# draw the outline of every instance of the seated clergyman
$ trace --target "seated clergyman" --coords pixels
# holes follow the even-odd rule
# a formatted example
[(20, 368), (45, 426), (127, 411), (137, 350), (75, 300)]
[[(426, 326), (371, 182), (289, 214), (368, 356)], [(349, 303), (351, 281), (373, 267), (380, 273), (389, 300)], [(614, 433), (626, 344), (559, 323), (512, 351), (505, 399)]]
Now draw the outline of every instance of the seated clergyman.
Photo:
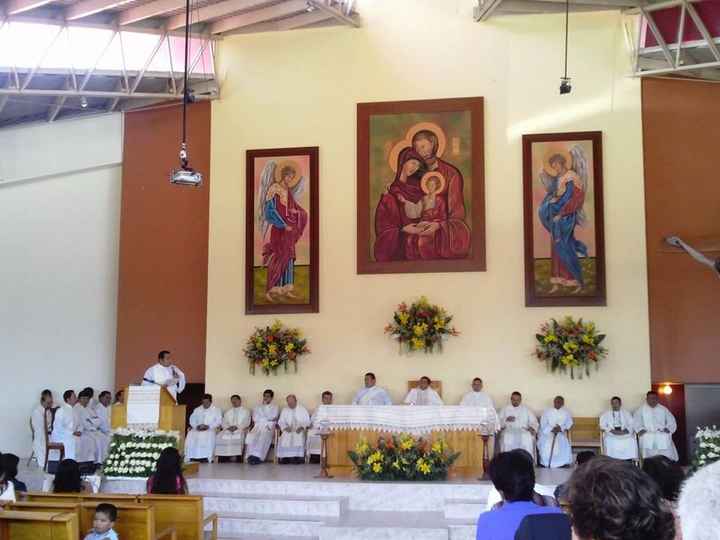
[(285, 464), (289, 463), (300, 464), (304, 462), (305, 448), (306, 441), (305, 438), (307, 428), (310, 426), (310, 417), (307, 409), (298, 403), (295, 395), (291, 394), (286, 397), (287, 406), (282, 411), (279, 418), (278, 423), (281, 433), (278, 443), (277, 454), (280, 463)]
[(418, 387), (411, 389), (408, 393), (404, 401), (405, 404), (425, 406), (430, 405), (444, 405), (443, 400), (435, 390), (430, 387), (432, 383), (430, 377), (424, 376), (419, 379)]
[(249, 410), (242, 406), (242, 400), (240, 396), (236, 394), (231, 397), (232, 407), (224, 413), (222, 424), (222, 431), (217, 435), (215, 453), (221, 462), (234, 460), (237, 461), (242, 461), (246, 435), (251, 424), (251, 414)]
[[(316, 409), (311, 418), (311, 426), (307, 433), (307, 452), (310, 457), (310, 463), (319, 463), (320, 453), (321, 455), (321, 441), (320, 432), (322, 428), (318, 423), (316, 419), (318, 410)], [(323, 391), (321, 398), (322, 405), (332, 405), (333, 401), (333, 394), (329, 391)]]
[(205, 394), (202, 400), (202, 404), (194, 410), (189, 420), (191, 428), (188, 432), (185, 443), (185, 459), (188, 461), (212, 461), (215, 449), (217, 431), (222, 422), (222, 411), (212, 403), (212, 396), (209, 394)]
[(279, 410), (277, 406), (272, 403), (274, 396), (274, 392), (268, 388), (263, 394), (263, 399), (262, 403), (254, 408), (252, 414), (253, 426), (246, 438), (246, 446), (245, 453), (247, 463), (251, 465), (257, 465), (265, 461), (268, 452), (273, 442), (274, 433), (279, 415)]
[(555, 396), (553, 406), (545, 411), (541, 418), (538, 442), (538, 451), (540, 458), (540, 464), (545, 467), (559, 468), (570, 465), (573, 459), (571, 446), (567, 434), (573, 424), (573, 418), (571, 413), (564, 405), (564, 398), (560, 396)]
[(622, 399), (616, 396), (611, 399), (611, 408), (601, 415), (599, 422), (602, 433), (605, 451), (607, 456), (623, 460), (633, 460), (638, 458), (638, 449), (635, 434), (633, 417), (630, 412), (622, 408)]
[(500, 437), (500, 451), (504, 452), (520, 448), (526, 450), (529, 454), (534, 456), (535, 452), (535, 437), (538, 427), (538, 422), (536, 417), (526, 406), (522, 404), (522, 395), (516, 391), (511, 394), (511, 403), (503, 408), (500, 412), (499, 416), (500, 424), (502, 431)]
[(678, 461), (678, 453), (672, 437), (677, 429), (677, 424), (674, 416), (668, 409), (659, 403), (659, 397), (657, 392), (651, 391), (646, 394), (646, 403), (637, 410), (634, 415), (634, 426), (639, 438), (640, 449), (643, 458), (651, 457), (657, 455), (663, 455), (674, 461)]
[(373, 406), (382, 405), (392, 405), (392, 400), (387, 391), (383, 388), (376, 386), (376, 379), (375, 374), (370, 372), (371, 373), (366, 373), (364, 379), (365, 387), (358, 392), (352, 402), (353, 405)]

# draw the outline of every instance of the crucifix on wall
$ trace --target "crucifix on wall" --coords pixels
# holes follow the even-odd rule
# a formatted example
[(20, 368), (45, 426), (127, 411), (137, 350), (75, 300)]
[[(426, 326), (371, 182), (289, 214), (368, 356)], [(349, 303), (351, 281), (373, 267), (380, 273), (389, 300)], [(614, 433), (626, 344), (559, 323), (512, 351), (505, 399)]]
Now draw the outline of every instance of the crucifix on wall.
[(697, 249), (685, 242), (677, 236), (670, 236), (665, 239), (666, 243), (674, 247), (682, 249), (698, 262), (713, 269), (717, 276), (720, 277), (720, 257), (715, 259), (708, 258), (703, 252), (712, 252), (716, 253), (720, 252), (720, 238), (707, 238), (693, 243), (698, 247)]

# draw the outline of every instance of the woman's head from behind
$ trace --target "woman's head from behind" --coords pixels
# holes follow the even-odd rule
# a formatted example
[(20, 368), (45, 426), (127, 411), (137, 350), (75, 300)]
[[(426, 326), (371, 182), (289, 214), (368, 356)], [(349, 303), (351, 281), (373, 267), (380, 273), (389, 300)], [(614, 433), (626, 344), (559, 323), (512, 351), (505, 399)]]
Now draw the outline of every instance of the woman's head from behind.
[(679, 496), (681, 487), (685, 477), (682, 467), (678, 464), (665, 456), (659, 455), (644, 459), (642, 468), (644, 472), (650, 476), (656, 483), (660, 489), (664, 498), (671, 502), (676, 502)]
[(55, 476), (53, 486), (53, 492), (58, 493), (79, 493), (82, 489), (82, 483), (79, 465), (74, 459), (64, 459), (59, 464)]
[(526, 451), (518, 450), (497, 454), (489, 464), (488, 473), (495, 487), (501, 494), (504, 500), (508, 502), (531, 501), (533, 497), (535, 478), (532, 458)]
[(178, 478), (183, 484), (182, 469), (182, 459), (177, 449), (173, 447), (166, 447), (161, 453), (156, 465), (156, 471), (154, 475), (152, 493), (161, 493), (174, 494), (178, 492)]

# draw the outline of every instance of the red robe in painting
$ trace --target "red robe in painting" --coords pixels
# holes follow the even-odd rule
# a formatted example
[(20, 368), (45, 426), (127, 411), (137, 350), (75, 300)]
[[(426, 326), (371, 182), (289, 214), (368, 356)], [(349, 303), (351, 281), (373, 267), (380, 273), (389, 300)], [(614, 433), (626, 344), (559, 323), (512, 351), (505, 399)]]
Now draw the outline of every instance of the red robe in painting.
[(308, 214), (294, 199), (290, 190), (287, 191), (287, 204), (283, 204), (281, 197), (277, 194), (265, 204), (266, 219), (271, 224), (269, 240), (263, 247), (263, 265), (267, 267), (267, 281), (266, 290), (270, 291), (273, 287), (285, 285), (287, 281), (286, 276), (288, 272), (292, 272), (296, 255), (295, 245), (302, 235), (307, 225)]

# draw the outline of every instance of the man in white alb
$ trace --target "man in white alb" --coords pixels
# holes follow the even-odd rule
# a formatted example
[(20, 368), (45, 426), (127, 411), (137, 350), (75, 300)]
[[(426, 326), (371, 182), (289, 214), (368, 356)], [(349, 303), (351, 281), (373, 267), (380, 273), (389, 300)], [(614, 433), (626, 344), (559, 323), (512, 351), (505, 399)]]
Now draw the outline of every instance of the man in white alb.
[(231, 397), (232, 407), (224, 414), (222, 422), (222, 431), (217, 435), (215, 453), (221, 462), (228, 462), (232, 460), (241, 461), (244, 449), (246, 435), (249, 430), (251, 422), (251, 414), (249, 410), (242, 406), (242, 400), (240, 396), (236, 394)]
[(569, 410), (564, 407), (564, 398), (557, 395), (554, 399), (553, 407), (546, 410), (541, 417), (540, 430), (538, 440), (538, 450), (540, 458), (540, 465), (545, 467), (558, 468), (571, 465), (573, 461), (571, 446), (567, 434), (573, 424), (573, 419)]
[(663, 455), (674, 461), (679, 459), (676, 447), (671, 436), (677, 429), (676, 419), (668, 409), (659, 403), (659, 397), (656, 391), (651, 391), (646, 394), (646, 403), (637, 410), (634, 415), (634, 426), (639, 438), (640, 449), (643, 459), (657, 455)]
[[(67, 390), (63, 395), (64, 403), (56, 413), (50, 441), (64, 443), (64, 458), (72, 459), (80, 463), (96, 462), (96, 449), (95, 442), (88, 435), (84, 434), (74, 407), (77, 402), (77, 396), (73, 390)], [(48, 459), (55, 461), (59, 460), (59, 451), (52, 451)]]
[[(307, 452), (310, 458), (310, 463), (320, 463), (321, 445), (322, 443), (320, 433), (323, 428), (316, 420), (318, 410), (317, 408), (311, 417), (311, 426), (307, 433)], [(332, 405), (333, 400), (333, 396), (332, 392), (325, 390), (321, 396), (321, 401), (322, 405)]]
[(112, 396), (109, 391), (104, 391), (100, 393), (98, 400), (98, 404), (95, 409), (95, 412), (100, 421), (100, 426), (99, 428), (101, 432), (109, 435), (111, 430), (111, 404)]
[(392, 401), (387, 391), (383, 388), (376, 386), (376, 378), (374, 373), (366, 373), (364, 379), (365, 387), (358, 391), (352, 402), (352, 405), (374, 406), (378, 406), (392, 405)]
[(600, 428), (603, 433), (603, 438), (605, 454), (610, 457), (623, 460), (633, 460), (638, 458), (638, 449), (635, 435), (633, 418), (630, 412), (622, 408), (622, 399), (616, 396), (611, 399), (611, 408), (600, 416), (599, 420)]
[(142, 385), (157, 385), (165, 387), (177, 402), (177, 395), (183, 391), (186, 385), (186, 379), (184, 373), (176, 366), (172, 364), (170, 351), (164, 350), (158, 354), (158, 363), (147, 369), (144, 375)]
[(430, 387), (432, 383), (430, 378), (426, 376), (422, 376), (418, 382), (418, 387), (410, 389), (404, 401), (405, 404), (422, 406), (435, 405), (444, 405), (443, 400), (435, 390)]
[[(481, 378), (477, 377), (472, 380), (472, 390), (464, 395), (459, 406), (472, 407), (477, 407), (486, 409), (488, 415), (488, 419), (499, 431), (499, 420), (491, 397), (483, 391), (483, 382)], [(488, 450), (488, 456), (491, 457), (494, 455), (494, 449), (495, 443), (494, 432), (482, 434), (490, 436), (487, 442)]]
[(187, 434), (185, 444), (185, 461), (211, 462), (213, 459), (216, 441), (216, 434), (222, 423), (222, 411), (212, 403), (212, 395), (208, 394), (204, 394), (202, 400), (202, 404), (195, 409), (189, 418), (190, 429)]
[(40, 468), (45, 468), (46, 440), (46, 435), (44, 431), (50, 432), (52, 425), (52, 415), (53, 399), (51, 390), (46, 389), (41, 392), (40, 402), (33, 411), (31, 417), (31, 424), (33, 428), (33, 450)]
[(253, 427), (246, 437), (246, 460), (249, 465), (257, 465), (265, 461), (268, 452), (273, 442), (274, 433), (279, 415), (279, 408), (272, 401), (274, 397), (274, 391), (267, 389), (263, 394), (263, 399), (262, 403), (254, 408), (252, 413)]
[(280, 463), (285, 464), (291, 463), (296, 464), (300, 464), (304, 462), (306, 439), (306, 429), (311, 425), (310, 416), (306, 408), (297, 403), (297, 399), (295, 395), (291, 394), (286, 397), (287, 407), (283, 408), (278, 421), (278, 426), (281, 431), (278, 443), (277, 454)]
[(535, 437), (538, 427), (538, 422), (536, 417), (526, 406), (522, 404), (522, 395), (516, 391), (511, 394), (511, 403), (503, 408), (500, 412), (499, 417), (501, 430), (500, 439), (500, 451), (505, 452), (519, 448), (523, 449), (528, 452), (531, 456), (535, 456)]
[(74, 407), (78, 420), (78, 425), (82, 426), (81, 431), (89, 437), (95, 443), (95, 457), (96, 463), (103, 463), (107, 456), (109, 451), (110, 439), (109, 434), (101, 432), (101, 420), (90, 406), (92, 390), (88, 389), (84, 389), (78, 396), (78, 401)]

